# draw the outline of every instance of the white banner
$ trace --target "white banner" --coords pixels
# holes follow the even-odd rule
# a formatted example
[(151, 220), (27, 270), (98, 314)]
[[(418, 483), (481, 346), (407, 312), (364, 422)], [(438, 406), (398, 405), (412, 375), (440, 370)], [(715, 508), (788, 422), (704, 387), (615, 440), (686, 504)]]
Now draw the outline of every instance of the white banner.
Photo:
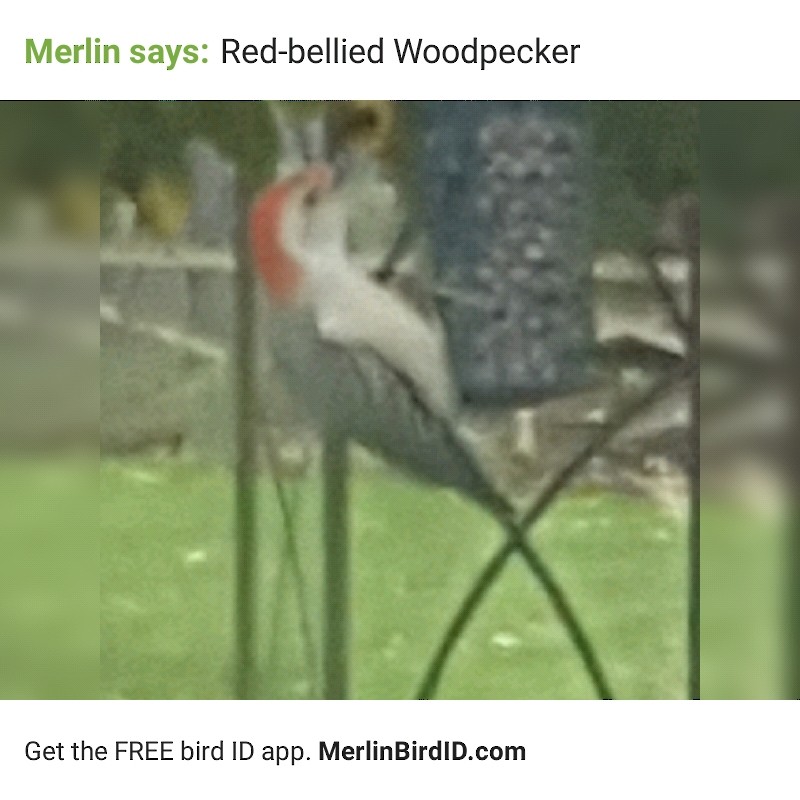
[(194, 702), (145, 702), (3, 703), (0, 760), (5, 796), (16, 798), (136, 798), (302, 797), (399, 798), (589, 797), (640, 800), (710, 797), (779, 799), (796, 797), (797, 707), (790, 703), (679, 702), (374, 702)]
[(414, 0), (387, 5), (364, 0), (259, 4), (235, 0), (214, 5), (143, 0), (122, 8), (101, 0), (16, 4), (0, 29), (0, 70), (2, 95), (9, 98), (162, 99), (524, 99), (625, 99), (796, 98), (796, 27), (786, 19), (788, 4), (767, 0), (743, 11), (723, 8), (717, 3), (676, 0), (667, 4), (644, 4), (635, 0), (573, 0), (528, 4), (513, 0), (496, 0), (490, 4), (460, 4)]

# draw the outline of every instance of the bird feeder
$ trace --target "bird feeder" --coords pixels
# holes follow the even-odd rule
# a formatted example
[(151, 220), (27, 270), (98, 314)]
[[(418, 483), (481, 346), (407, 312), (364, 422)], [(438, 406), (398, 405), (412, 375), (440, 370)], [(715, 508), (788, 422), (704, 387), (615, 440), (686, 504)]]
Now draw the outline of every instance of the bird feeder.
[(463, 402), (474, 407), (531, 405), (587, 385), (594, 343), (591, 294), (589, 155), (586, 103), (514, 101), (470, 102), (420, 102), (415, 106), (422, 150), (420, 184), (422, 205), (434, 256), (439, 308), (446, 329), (456, 384)]

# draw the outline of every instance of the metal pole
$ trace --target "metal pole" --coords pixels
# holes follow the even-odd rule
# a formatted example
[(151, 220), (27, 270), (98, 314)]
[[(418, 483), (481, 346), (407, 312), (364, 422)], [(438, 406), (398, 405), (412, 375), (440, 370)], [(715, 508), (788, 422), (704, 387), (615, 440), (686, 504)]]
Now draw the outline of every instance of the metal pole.
[[(785, 699), (800, 700), (800, 526), (796, 506), (792, 503), (787, 534), (788, 540), (786, 548), (788, 573), (786, 577), (789, 589), (786, 596), (788, 627), (786, 669), (787, 677)], [(790, 376), (787, 390), (795, 400), (800, 396), (800, 373), (797, 362), (797, 355), (791, 343), (797, 342), (800, 334), (800, 321), (794, 312), (790, 318), (788, 337), (784, 339), (786, 373)], [(800, 497), (800, 420), (795, 407), (795, 417), (791, 430), (792, 442), (787, 461), (789, 498)], [(790, 264), (800, 264), (800, 207), (794, 206), (793, 226), (787, 229), (789, 236), (786, 249)], [(796, 270), (792, 270), (794, 297), (798, 297), (800, 286)]]
[(346, 438), (330, 435), (324, 441), (322, 466), (324, 487), (323, 502), (324, 571), (323, 646), (323, 699), (347, 699), (349, 692), (350, 610), (350, 560), (348, 526), (348, 451)]
[(700, 229), (699, 200), (696, 212), (686, 222), (686, 250), (690, 271), (689, 325), (687, 335), (687, 349), (690, 378), (690, 415), (689, 508), (688, 615), (687, 636), (688, 658), (687, 693), (689, 699), (701, 700), (701, 491), (700, 436), (701, 414), (700, 350), (701, 296)]
[(241, 190), (238, 194), (236, 249), (234, 355), (234, 393), (236, 426), (235, 497), (235, 681), (235, 695), (237, 699), (249, 699), (254, 696), (256, 607), (256, 487), (257, 465), (256, 373), (255, 325), (256, 313), (254, 275), (250, 265), (247, 235), (247, 218), (250, 202), (249, 192)]

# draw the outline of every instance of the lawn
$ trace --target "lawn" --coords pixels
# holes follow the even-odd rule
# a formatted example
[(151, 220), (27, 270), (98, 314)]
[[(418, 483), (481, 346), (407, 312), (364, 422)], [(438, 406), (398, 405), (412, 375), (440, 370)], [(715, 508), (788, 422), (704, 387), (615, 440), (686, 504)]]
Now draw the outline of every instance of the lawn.
[[(74, 696), (91, 687), (107, 698), (221, 698), (230, 696), (232, 683), (233, 578), (232, 489), (229, 472), (180, 464), (113, 462), (100, 466), (98, 527), (79, 503), (73, 482), (47, 497), (62, 502), (45, 504), (38, 480), (17, 481), (14, 507), (19, 518), (38, 520), (34, 550), (30, 535), (4, 533), (3, 546), (32, 572), (28, 579), (7, 582), (0, 596), (0, 636), (5, 640), (6, 670), (0, 672), (0, 696)], [(410, 698), (450, 616), (501, 536), (490, 518), (448, 492), (424, 489), (390, 475), (372, 472), (356, 477), (353, 493), (353, 695), (359, 698)], [(616, 495), (584, 492), (563, 498), (535, 533), (544, 554), (565, 585), (600, 652), (619, 698), (678, 698), (685, 686), (685, 532), (675, 517), (645, 501)], [(519, 563), (512, 562), (465, 634), (443, 679), (440, 698), (591, 698), (591, 688), (574, 653), (538, 586)], [(306, 697), (315, 690), (298, 621), (295, 585), (285, 571), (280, 587), (282, 528), (272, 485), (266, 477), (259, 491), (259, 686), (264, 697)], [(316, 641), (319, 618), (319, 485), (310, 479), (299, 486), (298, 545), (305, 574), (307, 608)], [(97, 508), (97, 482), (81, 481), (84, 501)], [(69, 587), (69, 603), (56, 602)]]

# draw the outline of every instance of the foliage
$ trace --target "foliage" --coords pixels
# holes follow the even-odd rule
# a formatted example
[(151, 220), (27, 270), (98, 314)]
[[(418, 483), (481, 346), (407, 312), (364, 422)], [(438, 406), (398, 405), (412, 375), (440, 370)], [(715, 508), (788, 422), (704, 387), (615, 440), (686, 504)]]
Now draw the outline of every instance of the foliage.
[(126, 192), (134, 193), (148, 175), (155, 173), (181, 178), (185, 173), (184, 148), (187, 141), (194, 136), (210, 139), (222, 153), (233, 159), (247, 182), (263, 182), (271, 173), (274, 167), (275, 143), (274, 127), (267, 103), (260, 101), (175, 101), (114, 101), (103, 104), (102, 140), (107, 143), (107, 159), (103, 165), (106, 179)]
[[(81, 171), (101, 169), (107, 182), (134, 196), (146, 178), (154, 173), (180, 180), (185, 176), (184, 146), (193, 135), (210, 139), (221, 151), (236, 162), (247, 185), (260, 186), (273, 172), (276, 153), (276, 138), (270, 105), (263, 101), (112, 101), (96, 102), (9, 103), (3, 108), (0, 164), (12, 165), (14, 173), (31, 183), (42, 183), (69, 168)], [(671, 101), (602, 102), (590, 103), (596, 193), (595, 241), (598, 248), (638, 248), (646, 241), (659, 206), (675, 192), (699, 189), (700, 103)], [(781, 106), (765, 107), (763, 113), (735, 104), (713, 104), (703, 112), (705, 143), (712, 177), (718, 180), (747, 182), (750, 172), (770, 173), (785, 163), (784, 148), (750, 146), (750, 140), (760, 132), (772, 139), (776, 130), (785, 130), (787, 142), (796, 140), (794, 127), (782, 123), (786, 113)], [(380, 115), (353, 105), (354, 113), (342, 115), (349, 103), (330, 103), (335, 136), (346, 119), (350, 138), (362, 136), (351, 125), (368, 119), (394, 121), (401, 130), (406, 114)], [(391, 143), (381, 156), (399, 161), (389, 171), (401, 177), (409, 171), (405, 164), (408, 148), (396, 131), (382, 137)], [(318, 111), (320, 102), (282, 103), (285, 113), (301, 117)]]
[(590, 110), (595, 159), (595, 245), (597, 249), (640, 249), (648, 244), (654, 228), (659, 207), (673, 194), (688, 191), (698, 192), (700, 183), (699, 126), (699, 103), (684, 101), (604, 101), (591, 103)]

